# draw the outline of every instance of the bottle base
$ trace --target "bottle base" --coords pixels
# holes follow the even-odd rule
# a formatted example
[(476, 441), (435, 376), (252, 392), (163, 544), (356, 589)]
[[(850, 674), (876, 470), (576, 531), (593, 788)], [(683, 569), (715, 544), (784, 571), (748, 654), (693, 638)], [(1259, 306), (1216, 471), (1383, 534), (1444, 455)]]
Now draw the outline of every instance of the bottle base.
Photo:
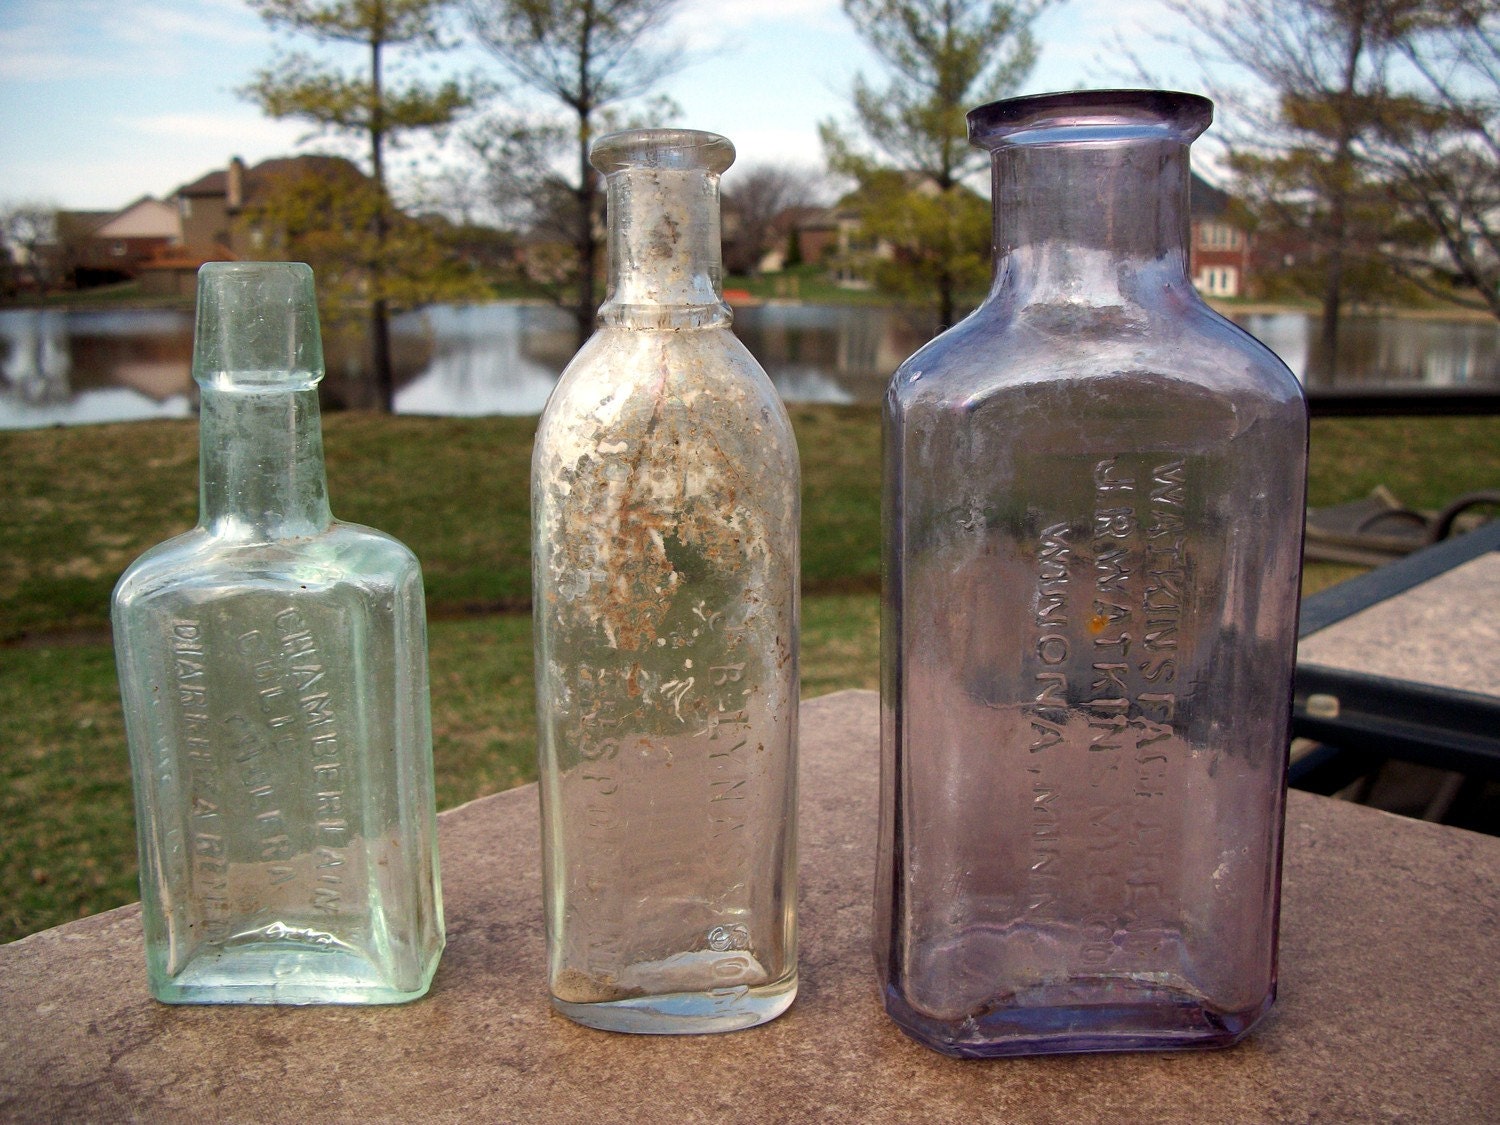
[[(889, 985), (884, 990), (885, 1009), (905, 1034), (933, 1050), (955, 1057), (987, 1058), (1069, 1053), (1211, 1049), (1230, 1046), (1245, 1036), (1273, 1005), (1274, 988), (1261, 1004), (1245, 1011), (1223, 1012), (1209, 1006), (1198, 996), (1167, 988), (1153, 989), (1138, 1001), (1126, 1003), (1020, 1004), (1003, 1001), (961, 1020), (940, 1020), (918, 1013)], [(1069, 982), (1086, 988), (1088, 982)]]
[(159, 978), (153, 974), (150, 985), (153, 998), (168, 1004), (326, 1005), (385, 1005), (405, 1003), (422, 997), (429, 989), (442, 950), (436, 951), (411, 987), (401, 989), (378, 971), (369, 959), (349, 950), (306, 951), (267, 946), (239, 948), (200, 956), (175, 975)]
[(730, 986), (716, 989), (635, 996), (596, 1002), (574, 1002), (551, 997), (552, 1005), (559, 1013), (584, 1026), (606, 1031), (663, 1035), (719, 1033), (742, 1030), (766, 1023), (784, 1013), (795, 999), (798, 981), (795, 971), (782, 980), (761, 986)]

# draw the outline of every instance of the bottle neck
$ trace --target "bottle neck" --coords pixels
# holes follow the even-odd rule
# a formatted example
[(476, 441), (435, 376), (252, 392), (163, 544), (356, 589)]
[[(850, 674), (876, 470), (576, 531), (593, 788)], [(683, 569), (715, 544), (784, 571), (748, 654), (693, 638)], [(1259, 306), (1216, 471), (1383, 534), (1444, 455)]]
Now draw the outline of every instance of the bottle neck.
[(317, 390), (314, 382), (295, 389), (250, 386), (226, 387), (200, 383), (200, 525), (215, 536), (251, 541), (265, 541), (317, 535), (333, 522), (328, 503)]
[(640, 328), (678, 328), (728, 325), (732, 318), (721, 292), (721, 262), (719, 174), (701, 167), (678, 168), (632, 165), (607, 175), (609, 238), (609, 283), (599, 319), (604, 325)]
[(995, 291), (1008, 290), (1023, 303), (1098, 305), (1137, 304), (1171, 287), (1188, 287), (1189, 193), (1188, 145), (1176, 139), (1143, 139), (1123, 144), (1022, 144), (997, 147), (993, 162)]

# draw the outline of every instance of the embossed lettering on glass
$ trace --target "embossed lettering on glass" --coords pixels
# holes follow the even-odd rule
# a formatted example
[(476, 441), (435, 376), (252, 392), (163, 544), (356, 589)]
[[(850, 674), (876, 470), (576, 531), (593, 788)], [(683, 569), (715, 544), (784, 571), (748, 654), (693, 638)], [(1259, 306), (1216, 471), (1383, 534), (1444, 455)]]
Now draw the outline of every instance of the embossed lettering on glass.
[(799, 470), (789, 419), (768, 377), (732, 333), (720, 285), (719, 178), (734, 158), (731, 143), (714, 133), (647, 129), (607, 136), (594, 143), (591, 158), (608, 182), (610, 283), (598, 330), (567, 367), (542, 416), (533, 452), (534, 604), (549, 985), (555, 1008), (580, 1023), (611, 1030), (652, 1033), (727, 1031), (759, 1024), (785, 1011), (796, 993), (795, 876)]
[(425, 994), (444, 944), (436, 842), (423, 592), (419, 565), (409, 549), (378, 531), (332, 519), (327, 498), (317, 393), (323, 364), (311, 269), (300, 263), (210, 263), (200, 270), (193, 374), (201, 390), (200, 519), (196, 528), (147, 552), (123, 574), (113, 596), (115, 646), (134, 776), (148, 976), (153, 996), (176, 1003), (394, 1003)]
[(887, 1009), (906, 1032), (939, 1051), (974, 1056), (1227, 1045), (1245, 1034), (1274, 999), (1281, 829), (1305, 480), (1306, 410), (1297, 381), (1272, 353), (1202, 304), (1187, 277), (1188, 145), (1211, 121), (1211, 103), (1194, 95), (1128, 91), (1062, 94), (992, 103), (969, 114), (971, 140), (994, 153), (995, 283), (982, 308), (901, 366), (887, 394), (881, 828), (875, 948)]

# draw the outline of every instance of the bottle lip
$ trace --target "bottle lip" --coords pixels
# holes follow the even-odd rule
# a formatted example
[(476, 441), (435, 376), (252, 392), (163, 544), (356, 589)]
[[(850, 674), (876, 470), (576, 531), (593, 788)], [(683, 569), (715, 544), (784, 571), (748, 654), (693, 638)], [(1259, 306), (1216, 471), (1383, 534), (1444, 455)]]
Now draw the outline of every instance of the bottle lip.
[(736, 154), (733, 143), (720, 134), (697, 130), (673, 128), (622, 130), (599, 137), (590, 146), (590, 164), (605, 175), (632, 168), (646, 168), (672, 170), (698, 170), (718, 174), (722, 173), (733, 163)]
[(206, 263), (199, 269), (192, 369), (197, 384), (211, 390), (253, 392), (302, 390), (315, 385), (323, 377), (324, 363), (313, 271), (305, 262), (228, 261)]
[(967, 115), (970, 144), (992, 150), (1013, 145), (1073, 144), (1083, 142), (1123, 143), (1144, 140), (1168, 140), (1187, 144), (1203, 132), (1213, 120), (1213, 102), (1202, 95), (1178, 91), (1143, 89), (1114, 89), (1041, 94), (995, 101), (971, 110)]

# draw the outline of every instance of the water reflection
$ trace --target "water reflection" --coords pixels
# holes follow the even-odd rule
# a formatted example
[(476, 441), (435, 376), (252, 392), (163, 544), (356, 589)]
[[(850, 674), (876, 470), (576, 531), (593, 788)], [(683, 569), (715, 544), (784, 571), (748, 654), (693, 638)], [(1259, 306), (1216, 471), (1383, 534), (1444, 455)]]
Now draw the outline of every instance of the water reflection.
[[(193, 318), (186, 312), (153, 310), (91, 311), (0, 309), (0, 429), (191, 415), (195, 397), (190, 375)], [(393, 349), (397, 364), (396, 408), (400, 413), (460, 416), (539, 413), (574, 347), (570, 314), (549, 305), (498, 303), (478, 306), (440, 306), (405, 314), (393, 321)], [(878, 401), (894, 368), (929, 337), (919, 319), (881, 307), (770, 304), (737, 310), (735, 330), (766, 368), (785, 399), (794, 402), (865, 403)], [(1342, 325), (1339, 378), (1331, 385), (1321, 374), (1316, 317), (1298, 313), (1254, 314), (1238, 318), (1251, 333), (1268, 343), (1311, 387), (1393, 385), (1438, 387), (1500, 385), (1500, 326), (1493, 322), (1351, 317)], [(355, 401), (362, 348), (328, 333), (324, 336), (328, 363), (327, 400), (334, 405)]]
[(1330, 367), (1322, 353), (1319, 318), (1302, 312), (1237, 315), (1234, 319), (1278, 354), (1309, 388), (1409, 385), (1432, 387), (1500, 384), (1500, 327), (1495, 322), (1349, 316), (1340, 321), (1339, 360), (1335, 379), (1327, 376)]
[(0, 367), (5, 383), (0, 395), (0, 429), (166, 417), (187, 417), (193, 412), (187, 373), (190, 362), (192, 323), (187, 313), (151, 311), (88, 312), (51, 309), (0, 309)]
[(393, 328), (398, 338), (427, 340), (430, 354), (425, 366), (397, 388), (394, 404), (397, 413), (460, 416), (503, 414), (539, 414), (572, 350), (574, 338), (572, 316), (552, 306), (506, 304), (468, 306), (438, 306), (399, 318)]
[(734, 330), (763, 365), (786, 401), (851, 403), (879, 401), (891, 374), (900, 362), (929, 339), (931, 334), (917, 319), (894, 309), (862, 306), (764, 305), (736, 311)]
[[(396, 338), (414, 353), (416, 341), (425, 341), (430, 356), (406, 381), (398, 370), (397, 413), (451, 415), (538, 414), (574, 348), (573, 319), (565, 310), (541, 304), (496, 304), (464, 307), (438, 306), (398, 318), (394, 326)], [(846, 403), (877, 401), (894, 367), (927, 338), (892, 309), (809, 306), (760, 306), (736, 311), (735, 331), (765, 367), (786, 401)]]

